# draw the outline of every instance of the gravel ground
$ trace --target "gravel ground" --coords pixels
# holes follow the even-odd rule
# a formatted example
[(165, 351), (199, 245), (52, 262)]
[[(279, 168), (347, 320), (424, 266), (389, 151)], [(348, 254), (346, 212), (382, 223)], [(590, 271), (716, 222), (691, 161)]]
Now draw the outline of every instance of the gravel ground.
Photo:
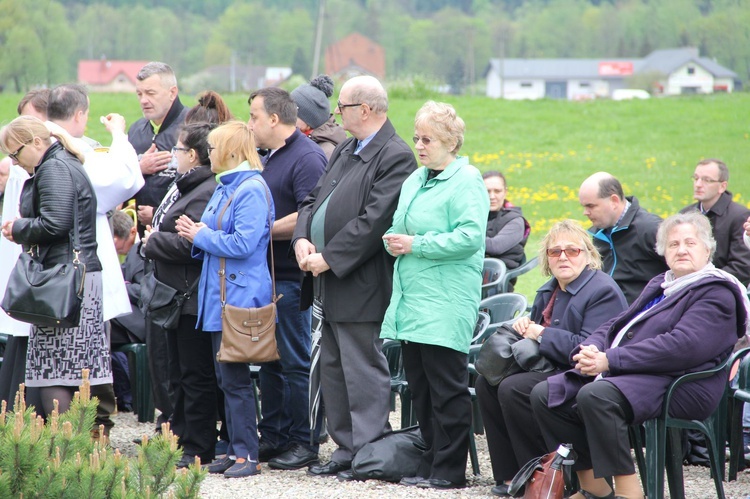
[[(491, 467), (484, 435), (477, 435), (476, 439), (482, 476), (471, 476), (471, 467), (467, 466), (468, 487), (457, 491), (441, 491), (425, 490), (377, 481), (355, 482), (340, 482), (334, 477), (328, 478), (308, 477), (304, 471), (283, 471), (271, 470), (264, 462), (261, 475), (242, 479), (226, 479), (222, 476), (209, 475), (202, 484), (202, 497), (214, 499), (271, 498), (283, 497), (296, 498), (335, 498), (340, 499), (354, 497), (358, 499), (374, 498), (465, 497), (491, 497), (490, 490), (494, 483), (491, 477)], [(154, 423), (138, 423), (133, 413), (122, 413), (112, 416), (116, 424), (110, 436), (112, 445), (128, 455), (136, 455), (136, 446), (131, 440), (144, 434), (152, 434)], [(696, 466), (684, 466), (686, 499), (716, 499), (716, 494), (708, 468)], [(725, 482), (724, 486), (727, 499), (750, 499), (750, 469), (740, 473), (737, 481)], [(330, 441), (321, 446), (320, 455), (322, 461), (327, 461), (335, 447)], [(398, 427), (397, 412), (392, 412), (391, 422), (394, 428)]]

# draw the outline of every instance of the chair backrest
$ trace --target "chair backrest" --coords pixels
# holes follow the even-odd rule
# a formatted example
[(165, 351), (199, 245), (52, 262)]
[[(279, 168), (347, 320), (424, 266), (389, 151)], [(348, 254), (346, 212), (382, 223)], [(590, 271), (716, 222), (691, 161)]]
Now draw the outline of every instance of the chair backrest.
[(500, 292), (505, 293), (509, 291), (510, 287), (510, 282), (519, 276), (528, 272), (539, 265), (539, 260), (538, 256), (525, 262), (517, 268), (507, 270), (504, 278), (501, 284), (500, 288)]
[(483, 299), (479, 305), (479, 310), (489, 314), (491, 326), (502, 322), (517, 318), (525, 313), (528, 303), (524, 295), (516, 293), (503, 293)]
[(482, 279), (482, 298), (484, 298), (500, 293), (503, 282), (504, 282), (507, 270), (504, 262), (501, 260), (493, 258), (485, 258), (484, 261)]
[(471, 343), (473, 344), (481, 339), (483, 340), (486, 332), (491, 323), (491, 318), (488, 312), (479, 311), (477, 321), (475, 326)]
[(388, 362), (390, 374), (392, 380), (400, 380), (405, 379), (405, 376), (401, 351), (401, 345), (400, 341), (394, 340), (385, 340), (382, 347), (382, 351)]

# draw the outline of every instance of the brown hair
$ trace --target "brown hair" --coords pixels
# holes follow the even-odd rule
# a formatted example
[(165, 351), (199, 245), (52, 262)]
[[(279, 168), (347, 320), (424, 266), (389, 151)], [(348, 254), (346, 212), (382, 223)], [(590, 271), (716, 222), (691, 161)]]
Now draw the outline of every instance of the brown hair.
[(47, 109), (49, 100), (50, 90), (48, 89), (37, 89), (29, 91), (26, 95), (25, 94), (19, 102), (17, 109), (17, 113), (21, 115), (24, 107), (30, 103), (35, 110), (46, 117), (47, 115)]

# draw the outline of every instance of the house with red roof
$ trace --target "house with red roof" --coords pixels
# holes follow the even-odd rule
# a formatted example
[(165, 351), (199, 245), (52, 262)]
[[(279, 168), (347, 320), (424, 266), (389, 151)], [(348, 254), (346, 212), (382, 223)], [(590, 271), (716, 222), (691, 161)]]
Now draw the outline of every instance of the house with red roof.
[(149, 61), (136, 61), (108, 60), (103, 58), (99, 60), (80, 60), (78, 64), (78, 82), (87, 86), (90, 92), (126, 92), (130, 93), (135, 92), (136, 77), (141, 68), (146, 65)]
[(386, 70), (385, 51), (381, 45), (358, 33), (352, 33), (329, 46), (326, 50), (326, 59), (325, 63), (326, 73), (338, 79), (345, 79), (352, 76), (361, 75), (371, 75), (383, 80)]

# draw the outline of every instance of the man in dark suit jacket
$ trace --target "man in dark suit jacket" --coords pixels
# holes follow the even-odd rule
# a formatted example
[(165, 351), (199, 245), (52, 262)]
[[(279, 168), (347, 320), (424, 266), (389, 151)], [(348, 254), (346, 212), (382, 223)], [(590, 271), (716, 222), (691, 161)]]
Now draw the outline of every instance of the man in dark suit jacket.
[(697, 202), (682, 209), (681, 213), (692, 211), (699, 211), (705, 215), (711, 223), (716, 244), (716, 250), (713, 257), (713, 264), (718, 268), (731, 274), (747, 286), (750, 282), (750, 250), (743, 242), (743, 225), (750, 215), (750, 210), (741, 204), (734, 201), (731, 192), (727, 190), (729, 175), (728, 168), (725, 163), (717, 159), (706, 159), (699, 162), (696, 167), (692, 178), (693, 182), (694, 198)]
[(308, 473), (314, 475), (338, 475), (343, 480), (351, 477), (351, 460), (361, 447), (388, 430), (390, 382), (387, 362), (381, 350), (380, 327), (391, 296), (393, 260), (385, 251), (382, 236), (391, 224), (402, 183), (417, 166), (412, 151), (396, 133), (386, 114), (388, 106), (387, 93), (374, 77), (362, 76), (349, 79), (341, 89), (336, 111), (341, 117), (344, 129), (353, 136), (337, 146), (322, 177), (299, 210), (292, 246), (301, 269), (306, 272), (301, 306), (306, 308), (311, 304), (313, 278), (323, 302), (324, 316), (320, 356), (322, 392), (330, 435), (338, 447), (327, 464), (310, 466)]

